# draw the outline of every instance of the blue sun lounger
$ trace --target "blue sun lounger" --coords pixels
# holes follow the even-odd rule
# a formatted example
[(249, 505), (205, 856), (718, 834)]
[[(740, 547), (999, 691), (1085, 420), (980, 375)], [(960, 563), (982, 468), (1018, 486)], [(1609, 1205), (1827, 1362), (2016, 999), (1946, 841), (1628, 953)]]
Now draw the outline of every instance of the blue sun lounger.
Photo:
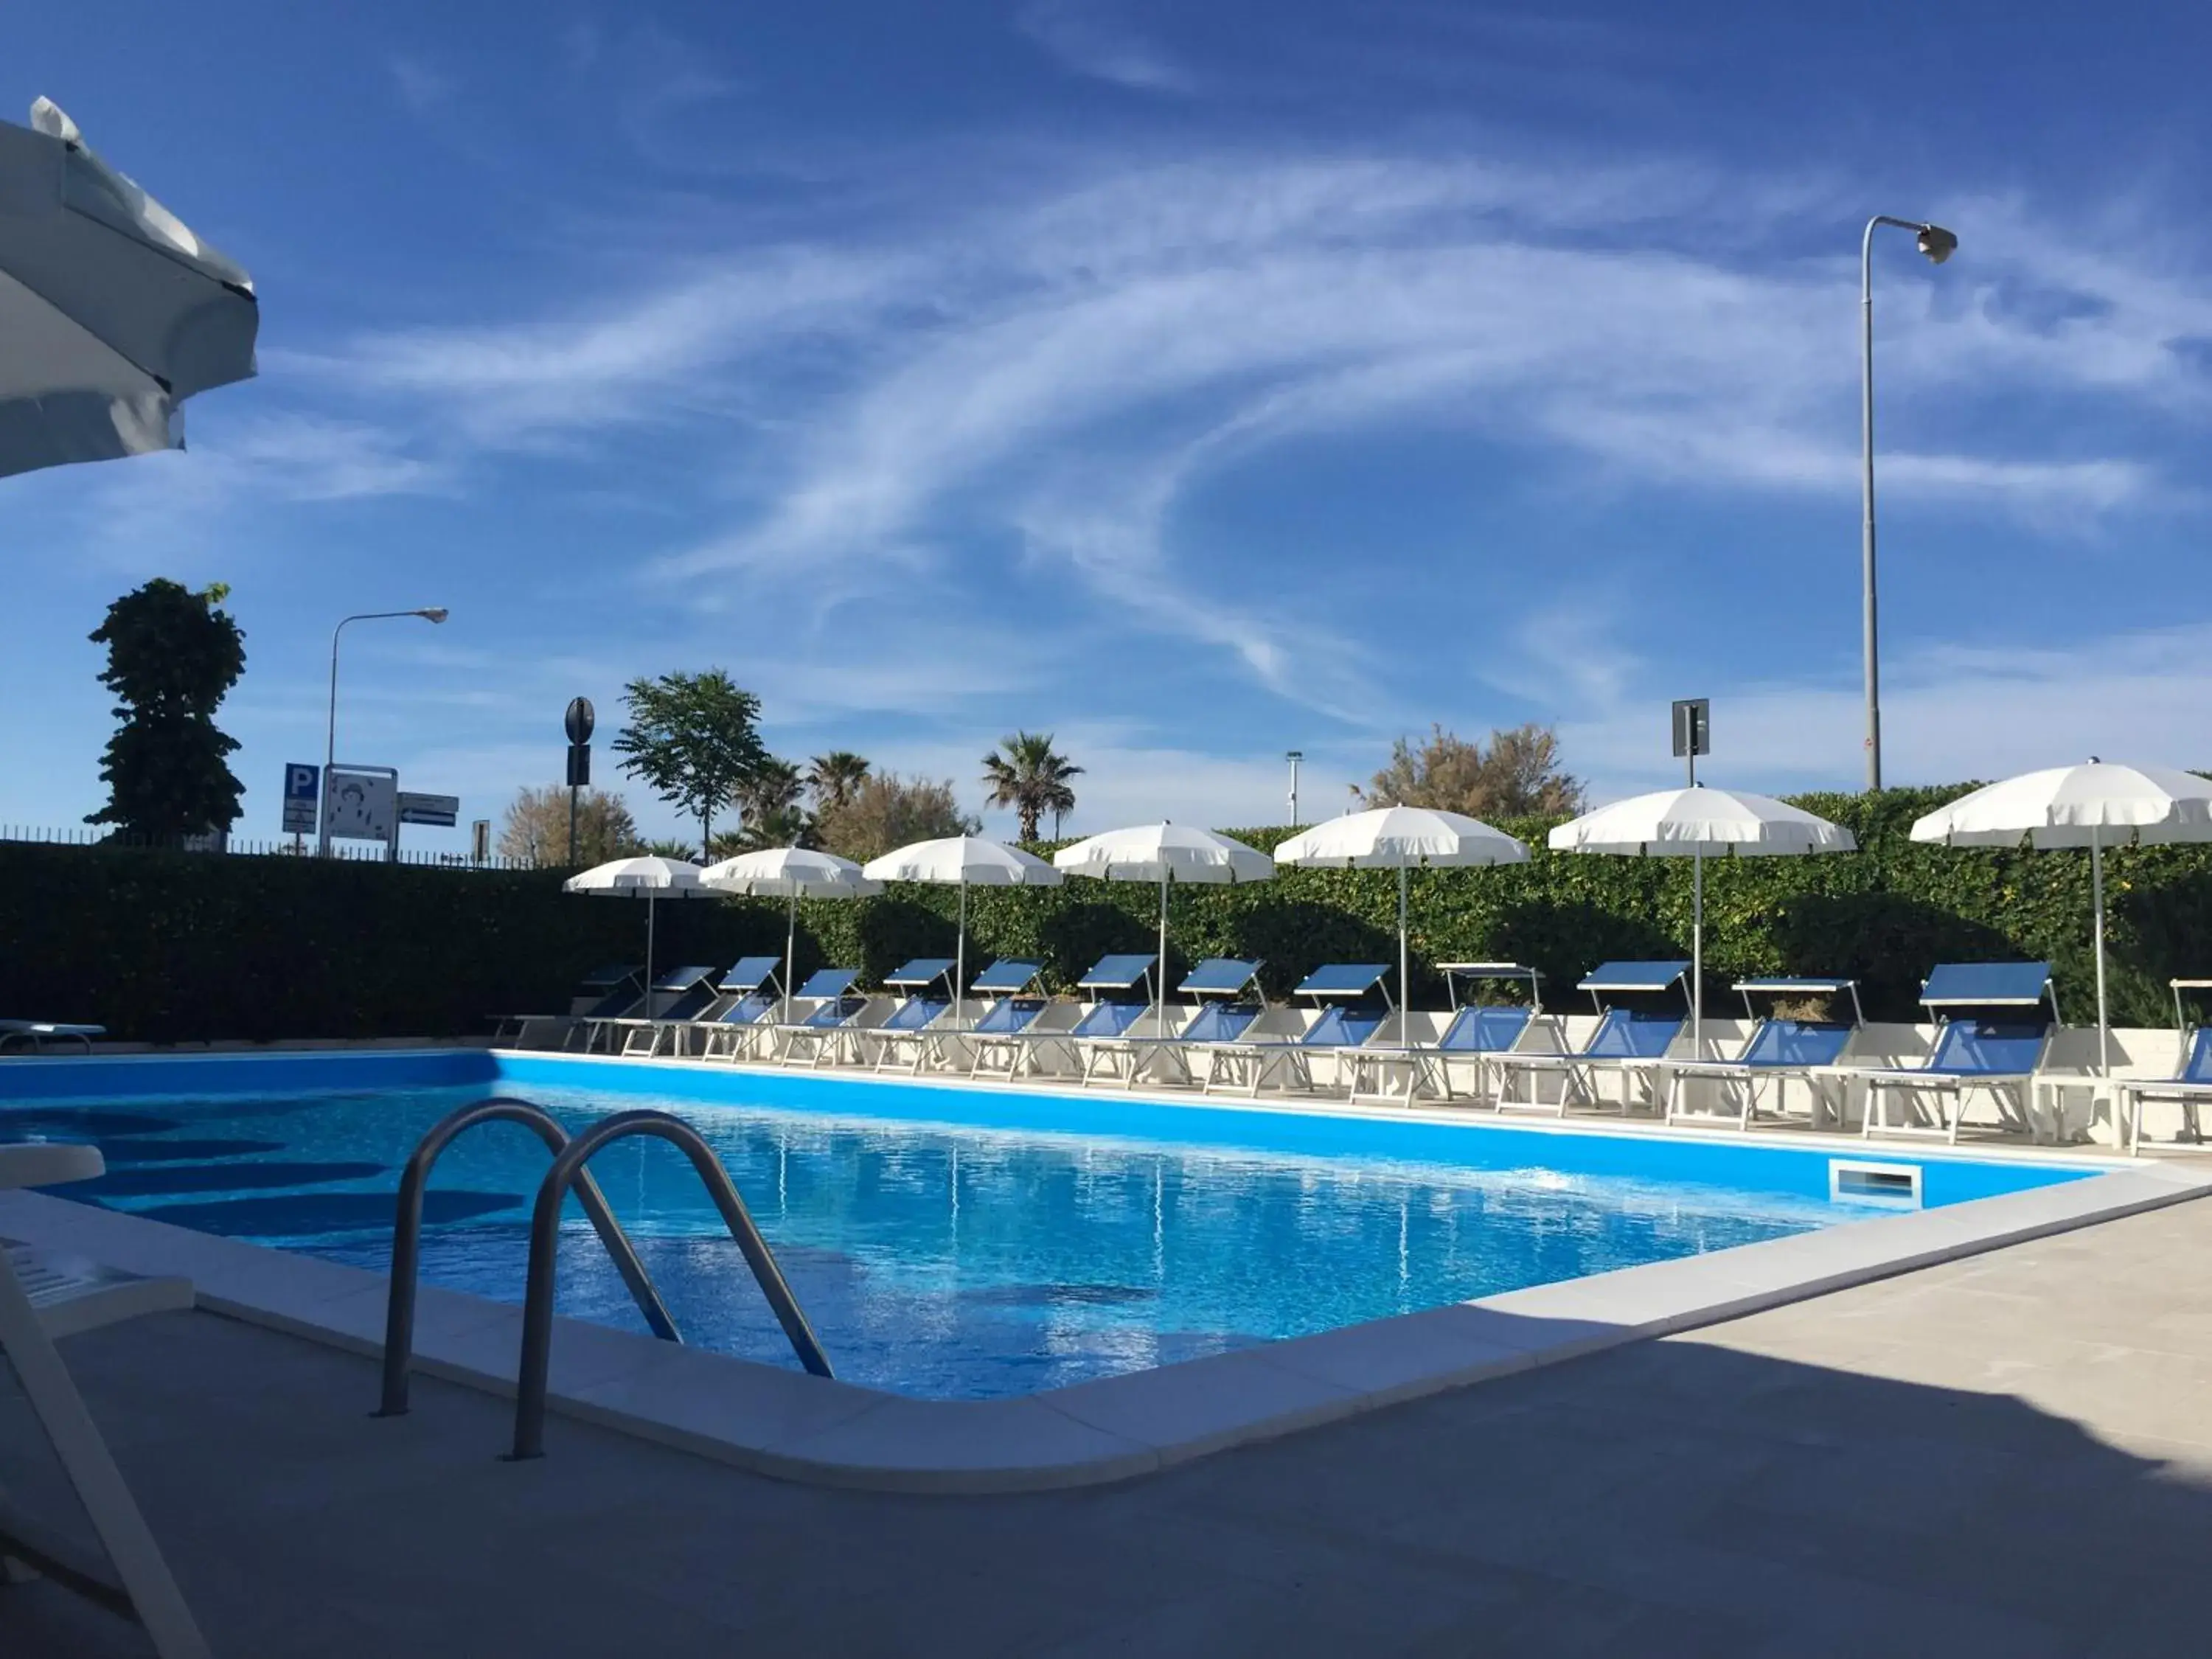
[(2169, 981), (2175, 998), (2176, 1027), (2183, 1040), (2182, 1062), (2174, 1078), (2161, 1079), (2116, 1079), (2116, 1133), (2124, 1134), (2125, 1146), (2131, 1155), (2140, 1148), (2142, 1109), (2148, 1101), (2173, 1101), (2182, 1109), (2182, 1135), (2190, 1143), (2201, 1143), (2203, 1137), (2197, 1116), (2198, 1103), (2212, 1098), (2212, 1025), (2189, 1025), (2182, 1003), (2183, 994), (2212, 992), (2212, 981), (2175, 979)]
[(884, 978), (885, 988), (902, 994), (902, 1000), (888, 1018), (858, 1039), (862, 1047), (873, 1050), (873, 1062), (878, 1071), (896, 1068), (917, 1073), (926, 1052), (925, 1038), (931, 1029), (947, 1018), (955, 1003), (951, 983), (957, 965), (952, 958), (917, 958), (908, 963)]
[[(617, 1033), (621, 1036), (620, 1052), (625, 1058), (657, 1053), (664, 1033), (672, 1028), (684, 1026), (704, 1014), (720, 999), (718, 970), (710, 964), (674, 968), (656, 979), (642, 1007), (635, 1015), (601, 1021), (610, 1051), (613, 1051)], [(592, 1036), (586, 1033), (586, 1050), (592, 1047)]]
[(741, 1050), (749, 1051), (752, 1040), (779, 1007), (781, 957), (764, 955), (741, 958), (719, 980), (719, 1001), (678, 1033), (679, 1053), (693, 1034), (697, 1035), (701, 1056), (736, 1058)]
[(1173, 1034), (1129, 1036), (1123, 1039), (1127, 1052), (1126, 1083), (1132, 1085), (1150, 1069), (1158, 1080), (1190, 1084), (1195, 1079), (1191, 1058), (1216, 1044), (1240, 1041), (1266, 1006), (1257, 981), (1262, 963), (1257, 959), (1206, 958), (1194, 965), (1176, 989), (1192, 1000), (1188, 1017)]
[[(1317, 968), (1294, 988), (1293, 995), (1312, 998), (1318, 1012), (1305, 1030), (1293, 1037), (1218, 1042), (1206, 1048), (1207, 1069), (1203, 1086), (1207, 1093), (1218, 1085), (1254, 1095), (1271, 1082), (1310, 1092), (1316, 1086), (1312, 1063), (1316, 1055), (1334, 1059), (1376, 1037), (1392, 1012), (1384, 982), (1394, 970), (1388, 963), (1331, 963)], [(1357, 1006), (1371, 994), (1380, 994), (1384, 1006), (1379, 1010)]]
[[(1612, 1107), (1625, 1114), (1639, 1103), (1656, 1108), (1656, 1071), (1688, 1020), (1687, 960), (1607, 962), (1589, 972), (1577, 987), (1589, 992), (1601, 1017), (1580, 1050), (1571, 1054), (1516, 1052), (1492, 1056), (1499, 1084), (1494, 1106), (1499, 1110), (1542, 1111), (1562, 1116), (1572, 1107), (1606, 1109), (1598, 1078), (1609, 1071), (1621, 1079), (1620, 1097)], [(1558, 1101), (1544, 1102), (1536, 1094), (1536, 1079), (1547, 1075), (1560, 1079)], [(1683, 997), (1682, 1012), (1651, 1005), (1679, 989)], [(1511, 1097), (1511, 1080), (1517, 1076), (1529, 1079), (1529, 1093), (1524, 1100)], [(1635, 1003), (1607, 1000), (1636, 997)]]
[[(1834, 1071), (1863, 1021), (1856, 980), (1828, 977), (1770, 976), (1739, 980), (1733, 988), (1744, 998), (1747, 1013), (1755, 1023), (1733, 1060), (1669, 1061), (1663, 1069), (1667, 1121), (1731, 1121), (1747, 1130), (1758, 1116), (1762, 1094), (1771, 1089), (1775, 1117), (1783, 1117), (1784, 1094), (1790, 1079), (1802, 1079), (1812, 1097), (1811, 1121), (1817, 1125), (1825, 1116), (1840, 1123), (1842, 1102), (1832, 1089)], [(1797, 1000), (1849, 995), (1854, 1016), (1850, 1022), (1758, 1017), (1753, 997)], [(1691, 1085), (1699, 1079), (1713, 1082), (1717, 1109), (1698, 1109)]]
[(580, 1021), (619, 1016), (635, 1012), (642, 999), (641, 969), (633, 965), (611, 964), (594, 969), (580, 980), (567, 1012), (558, 1014), (507, 1014), (495, 1017), (494, 1047), (523, 1046), (531, 1025), (545, 1023), (555, 1026), (559, 1046), (565, 1048)]
[[(1518, 963), (1456, 963), (1437, 964), (1445, 976), (1454, 1006), (1453, 1017), (1434, 1042), (1363, 1046), (1350, 1054), (1350, 1095), (1352, 1099), (1399, 1100), (1409, 1105), (1416, 1094), (1425, 1091), (1448, 1100), (1455, 1097), (1450, 1068), (1455, 1060), (1472, 1068), (1472, 1097), (1483, 1097), (1486, 1057), (1512, 1051), (1541, 1013), (1539, 972)], [(1462, 980), (1473, 983), (1491, 981), (1527, 981), (1530, 999), (1528, 1004), (1459, 1004), (1458, 989)], [(1389, 1085), (1394, 1075), (1403, 1075), (1403, 1088), (1394, 1091)]]
[[(2057, 1000), (2047, 962), (1938, 965), (1923, 982), (1921, 1001), (1940, 1022), (1935, 1045), (1920, 1067), (1860, 1071), (1868, 1091), (1863, 1134), (1937, 1135), (1955, 1145), (1968, 1103), (1977, 1095), (1986, 1097), (1997, 1114), (2000, 1129), (2030, 1130), (2028, 1093), (2057, 1020)], [(1901, 1095), (1909, 1104), (1933, 1103), (1933, 1123), (1893, 1119), (1887, 1109)]]
[(939, 1021), (924, 1033), (917, 1069), (953, 1070), (963, 1060), (963, 1042), (1014, 1036), (1024, 1030), (1047, 1005), (1038, 988), (1043, 965), (1034, 960), (1003, 958), (994, 961), (972, 980), (969, 990), (987, 1001), (981, 1015), (968, 1024), (961, 1018)]
[(762, 1056), (791, 1065), (802, 1059), (818, 1066), (826, 1055), (834, 1057), (833, 1034), (866, 1006), (866, 999), (853, 994), (851, 988), (860, 976), (859, 969), (824, 968), (811, 975), (794, 993), (794, 1002), (810, 1005), (806, 1012), (792, 1021), (780, 1021), (764, 1029), (762, 1037), (772, 1047)]

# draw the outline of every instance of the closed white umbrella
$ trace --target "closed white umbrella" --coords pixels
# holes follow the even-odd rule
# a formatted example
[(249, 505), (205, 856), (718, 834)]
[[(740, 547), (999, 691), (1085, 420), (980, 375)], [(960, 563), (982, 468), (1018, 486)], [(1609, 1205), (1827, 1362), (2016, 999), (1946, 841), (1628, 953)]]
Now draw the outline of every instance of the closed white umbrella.
[(957, 885), (960, 890), (957, 948), (956, 952), (955, 1020), (959, 1018), (959, 1003), (965, 993), (964, 957), (967, 890), (969, 886), (1059, 885), (1062, 876), (1053, 866), (1031, 854), (981, 836), (962, 836), (915, 842), (877, 858), (862, 867), (865, 878), (879, 882), (904, 881)]
[(783, 967), (783, 1019), (788, 1023), (794, 975), (796, 905), (800, 898), (860, 898), (881, 893), (881, 884), (865, 877), (860, 864), (823, 852), (793, 847), (763, 849), (740, 854), (707, 867), (699, 876), (702, 886), (734, 895), (761, 897), (785, 897), (788, 902), (787, 951)]
[(1796, 855), (1855, 850), (1856, 842), (1850, 830), (1780, 801), (1753, 793), (1695, 786), (1640, 795), (1595, 810), (1551, 830), (1547, 841), (1552, 850), (1632, 856), (1688, 856), (1693, 860), (1693, 910), (1692, 1000), (1693, 1051), (1702, 1052), (1702, 865), (1707, 856)]
[(2019, 847), (2024, 842), (2039, 849), (2088, 848), (2091, 854), (2100, 1075), (2109, 1073), (2109, 1030), (2104, 937), (2102, 849), (2108, 844), (2212, 841), (2212, 782), (2195, 774), (2170, 769), (2104, 763), (2094, 759), (2084, 764), (2040, 770), (1984, 787), (1919, 818), (1911, 829), (1911, 840), (1953, 846)]
[(1279, 865), (1396, 869), (1398, 872), (1399, 987), (1401, 1002), (1410, 1012), (1407, 899), (1410, 870), (1414, 867), (1488, 866), (1527, 861), (1528, 848), (1515, 838), (1472, 817), (1432, 809), (1395, 805), (1346, 814), (1311, 827), (1279, 844), (1273, 855)]
[(1170, 885), (1174, 883), (1231, 884), (1272, 878), (1276, 865), (1267, 854), (1236, 840), (1202, 829), (1165, 822), (1102, 832), (1056, 852), (1052, 863), (1061, 872), (1101, 879), (1156, 882), (1159, 888), (1158, 1007), (1164, 1008)]
[(183, 447), (180, 403), (197, 392), (252, 376), (258, 315), (252, 281), (242, 269), (198, 237), (131, 180), (101, 162), (66, 115), (43, 97), (33, 104), (30, 129), (0, 122), (0, 475)]
[(648, 936), (645, 980), (647, 999), (651, 996), (653, 976), (655, 908), (660, 899), (719, 898), (720, 893), (702, 884), (699, 867), (688, 862), (647, 855), (614, 860), (582, 872), (563, 882), (564, 892), (604, 896), (647, 899), (648, 914)]

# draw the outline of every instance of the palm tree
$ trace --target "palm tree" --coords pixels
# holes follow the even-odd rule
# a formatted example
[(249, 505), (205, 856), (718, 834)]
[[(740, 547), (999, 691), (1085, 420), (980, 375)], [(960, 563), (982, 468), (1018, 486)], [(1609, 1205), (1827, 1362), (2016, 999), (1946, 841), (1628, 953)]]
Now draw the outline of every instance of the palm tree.
[(835, 750), (811, 759), (805, 781), (813, 797), (817, 811), (833, 811), (848, 805), (858, 787), (870, 775), (872, 766), (866, 758), (852, 751)]
[(996, 750), (983, 758), (988, 805), (1014, 807), (1018, 817), (1018, 839), (1036, 842), (1043, 813), (1053, 812), (1056, 819), (1073, 810), (1076, 798), (1068, 781), (1084, 771), (1054, 750), (1052, 734), (1034, 734), (1019, 731), (1002, 739)]

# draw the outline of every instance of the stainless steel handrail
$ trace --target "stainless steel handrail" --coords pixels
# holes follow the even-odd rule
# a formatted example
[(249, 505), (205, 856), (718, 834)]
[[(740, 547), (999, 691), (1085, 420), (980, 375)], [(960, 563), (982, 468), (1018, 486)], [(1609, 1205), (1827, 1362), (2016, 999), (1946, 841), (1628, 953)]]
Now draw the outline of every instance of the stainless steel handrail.
[[(557, 1158), (572, 1143), (565, 1129), (544, 1109), (517, 1097), (491, 1097), (457, 1109), (428, 1131), (416, 1146), (403, 1173), (396, 1209), (380, 1404), (377, 1417), (404, 1415), (409, 1408), (409, 1376), (419, 1270), (421, 1227), (428, 1179), (437, 1159), (453, 1139), (476, 1125), (489, 1121), (513, 1121), (532, 1130)], [(615, 1218), (595, 1181), (585, 1171), (575, 1182), (578, 1199), (656, 1338), (680, 1344), (682, 1336), (626, 1234)]]
[(562, 1203), (570, 1185), (589, 1178), (583, 1166), (603, 1146), (632, 1135), (650, 1135), (674, 1144), (692, 1163), (806, 1371), (826, 1378), (833, 1375), (829, 1360), (724, 1167), (702, 1136), (684, 1120), (661, 1110), (637, 1109), (611, 1115), (580, 1133), (559, 1151), (540, 1188), (532, 1219), (512, 1461), (525, 1461), (542, 1456), (552, 1329), (555, 1273)]

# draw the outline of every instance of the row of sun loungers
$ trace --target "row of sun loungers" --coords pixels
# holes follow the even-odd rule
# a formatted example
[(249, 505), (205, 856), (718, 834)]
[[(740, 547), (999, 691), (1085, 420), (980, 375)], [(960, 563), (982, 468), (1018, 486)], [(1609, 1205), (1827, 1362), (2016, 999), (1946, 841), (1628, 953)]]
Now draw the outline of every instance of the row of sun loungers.
[[(1156, 994), (1154, 956), (1115, 953), (1083, 975), (1076, 1000), (1046, 998), (1038, 962), (1008, 958), (991, 963), (957, 997), (951, 959), (918, 958), (884, 978), (885, 994), (856, 993), (857, 969), (823, 969), (787, 993), (778, 986), (778, 957), (747, 957), (726, 972), (686, 965), (641, 987), (635, 974), (611, 969), (588, 980), (558, 1030), (560, 1045), (580, 1051), (996, 1079), (1188, 1088), (1206, 1093), (1333, 1094), (1356, 1101), (1460, 1103), (1504, 1114), (1608, 1112), (1697, 1125), (1845, 1127), (1853, 1114), (1863, 1135), (1930, 1135), (1954, 1142), (1969, 1125), (2062, 1139), (2068, 1092), (2102, 1088), (2121, 1139), (2133, 1145), (2147, 1104), (2179, 1103), (2193, 1139), (2196, 1102), (2212, 1093), (2212, 1027), (2190, 1036), (2177, 1066), (2096, 1079), (2076, 1040), (2094, 1035), (2062, 1029), (2046, 963), (1948, 964), (1933, 969), (1922, 987), (1929, 1025), (1869, 1025), (1849, 978), (1765, 977), (1738, 981), (1745, 1018), (1707, 1018), (1694, 1030), (1683, 961), (1605, 963), (1579, 981), (1591, 1013), (1547, 1012), (1534, 971), (1514, 963), (1446, 963), (1453, 1006), (1443, 1015), (1409, 1014), (1391, 1002), (1387, 964), (1327, 964), (1306, 976), (1287, 1005), (1269, 1006), (1259, 994), (1259, 962), (1216, 957), (1195, 965), (1170, 1003)], [(1462, 1000), (1461, 993), (1516, 981), (1524, 1001)]]

